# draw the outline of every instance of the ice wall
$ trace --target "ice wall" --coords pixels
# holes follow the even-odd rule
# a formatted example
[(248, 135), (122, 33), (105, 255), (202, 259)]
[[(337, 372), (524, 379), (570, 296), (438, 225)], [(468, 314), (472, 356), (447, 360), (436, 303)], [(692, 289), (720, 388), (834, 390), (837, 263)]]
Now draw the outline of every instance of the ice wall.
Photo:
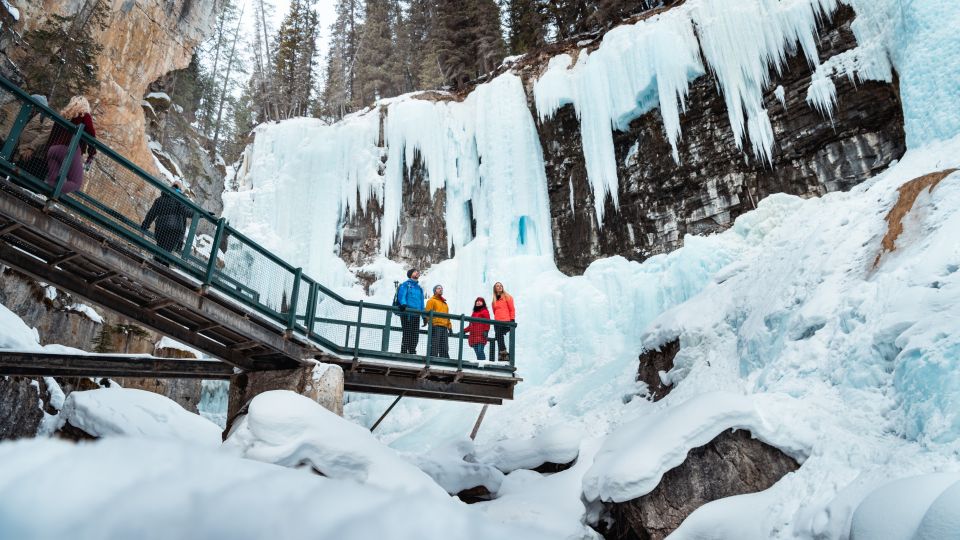
[(598, 221), (602, 224), (606, 195), (610, 195), (616, 208), (618, 183), (612, 133), (612, 129), (626, 130), (631, 120), (659, 106), (667, 136), (673, 148), (674, 159), (679, 163), (680, 115), (686, 108), (685, 98), (691, 81), (709, 70), (715, 78), (726, 105), (735, 143), (740, 149), (749, 138), (752, 156), (768, 163), (772, 160), (773, 133), (763, 102), (764, 92), (768, 90), (770, 71), (782, 69), (788, 55), (800, 47), (812, 65), (817, 64), (817, 22), (837, 9), (837, 0), (754, 0), (737, 2), (703, 0), (687, 3), (632, 25), (621, 26), (609, 32), (595, 51), (581, 50), (575, 62), (566, 54), (552, 59), (545, 74), (539, 78), (534, 87), (538, 115), (542, 119), (551, 117), (563, 106), (572, 103), (581, 121), (581, 131), (588, 174), (593, 189)]

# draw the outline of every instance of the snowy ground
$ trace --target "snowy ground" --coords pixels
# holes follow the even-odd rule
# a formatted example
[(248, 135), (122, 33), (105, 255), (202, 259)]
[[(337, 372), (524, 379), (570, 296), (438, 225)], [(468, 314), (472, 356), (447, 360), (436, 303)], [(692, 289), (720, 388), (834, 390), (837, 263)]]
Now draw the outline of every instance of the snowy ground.
[[(304, 402), (272, 395), (251, 411), (220, 451), (170, 441), (170, 433), (117, 430), (108, 441), (74, 447), (50, 441), (0, 445), (0, 491), (23, 496), (0, 498), (0, 536), (56, 536), (68, 530), (80, 536), (207, 533), (245, 538), (310, 534), (331, 537), (531, 537), (530, 526), (548, 538), (591, 538), (599, 504), (642, 496), (690, 450), (730, 427), (743, 428), (797, 458), (803, 466), (764, 492), (716, 501), (694, 512), (674, 538), (850, 538), (922, 538), (956, 530), (960, 464), (960, 277), (960, 173), (917, 198), (894, 250), (878, 257), (899, 186), (919, 176), (960, 165), (959, 10), (948, 0), (916, 2), (850, 0), (858, 12), (858, 51), (823, 63), (811, 84), (810, 105), (830, 113), (832, 76), (885, 80), (899, 73), (910, 150), (897, 165), (853, 190), (812, 200), (772, 195), (722, 235), (686, 238), (682, 249), (637, 264), (618, 257), (595, 261), (581, 277), (565, 277), (554, 266), (541, 153), (519, 79), (504, 74), (459, 103), (390, 99), (385, 176), (380, 177), (379, 113), (358, 114), (330, 127), (305, 119), (259, 128), (235, 193), (225, 194), (226, 213), (234, 225), (348, 297), (363, 294), (334, 251), (342, 217), (373, 196), (384, 204), (384, 252), (397, 225), (403, 188), (400, 156), (421, 152), (432, 189), (447, 189), (447, 232), (457, 257), (426, 270), (423, 282), (445, 284), (453, 311), (463, 311), (495, 281), (503, 281), (518, 303), (518, 357), (523, 382), (514, 401), (490, 410), (475, 443), (465, 442), (480, 406), (404, 399), (373, 436)], [(707, 67), (717, 74), (739, 145), (747, 133), (755, 156), (765, 156), (771, 143), (757, 95), (785, 52), (799, 46), (812, 59), (816, 17), (837, 7), (830, 0), (744, 0), (734, 9), (719, 0), (689, 0), (679, 9), (619, 31), (592, 54), (581, 54), (574, 69), (555, 59), (536, 90), (538, 115), (566, 102), (577, 105), (594, 190), (616, 192), (605, 144), (612, 126), (656, 105), (664, 112), (666, 131), (675, 138), (688, 82)], [(682, 346), (668, 378), (675, 390), (654, 404), (635, 380), (638, 352), (677, 338)], [(368, 267), (381, 278), (370, 288), (374, 299), (387, 303), (404, 268), (383, 259)], [(389, 400), (351, 395), (344, 414), (357, 425), (369, 426)], [(443, 495), (469, 484), (485, 485), (497, 499), (467, 507)], [(539, 461), (565, 462), (577, 456), (575, 467), (549, 476), (530, 471)], [(0, 346), (36, 339), (13, 321)], [(473, 203), (479, 234), (471, 241), (465, 232), (464, 202)], [(657, 54), (623, 55), (640, 44)], [(52, 493), (62, 494), (53, 510), (43, 507)], [(691, 24), (700, 29), (698, 42), (690, 41)]]

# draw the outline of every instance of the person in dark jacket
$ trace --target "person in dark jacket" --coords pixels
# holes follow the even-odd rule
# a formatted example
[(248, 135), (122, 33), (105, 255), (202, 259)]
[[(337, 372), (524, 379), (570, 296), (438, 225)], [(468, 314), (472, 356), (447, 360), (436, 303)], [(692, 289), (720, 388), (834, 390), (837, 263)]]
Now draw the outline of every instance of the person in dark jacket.
[[(47, 144), (47, 162), (48, 166), (46, 183), (52, 187), (56, 186), (61, 168), (68, 156), (69, 146), (74, 133), (58, 123), (54, 123)], [(64, 194), (79, 190), (83, 183), (83, 174), (85, 166), (81, 161), (82, 154), (87, 153), (86, 167), (89, 168), (96, 154), (96, 147), (81, 141), (78, 149), (74, 154), (68, 167), (66, 180), (60, 193)], [(91, 137), (96, 137), (89, 101), (82, 96), (74, 96), (61, 114), (75, 125), (84, 125), (84, 132)]]
[[(399, 286), (397, 292), (396, 303), (400, 310), (413, 309), (423, 311), (425, 302), (423, 289), (418, 281), (420, 274), (417, 269), (410, 269), (407, 273), (408, 280)], [(401, 354), (415, 354), (419, 340), (418, 314), (401, 314), (402, 337), (401, 348)]]
[[(157, 245), (162, 249), (172, 252), (176, 252), (182, 249), (188, 220), (192, 214), (189, 208), (170, 193), (163, 192), (154, 202), (141, 225), (141, 229), (147, 231), (153, 223)], [(177, 193), (182, 193), (182, 186), (176, 182), (172, 186)]]

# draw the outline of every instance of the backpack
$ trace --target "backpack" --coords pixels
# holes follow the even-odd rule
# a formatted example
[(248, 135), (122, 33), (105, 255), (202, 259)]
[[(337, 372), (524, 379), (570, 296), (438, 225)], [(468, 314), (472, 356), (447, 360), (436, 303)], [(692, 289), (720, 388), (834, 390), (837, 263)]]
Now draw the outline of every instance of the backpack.
[(394, 307), (398, 307), (400, 306), (399, 297), (399, 289), (404, 285), (401, 285), (396, 288), (395, 294), (393, 298), (392, 305)]

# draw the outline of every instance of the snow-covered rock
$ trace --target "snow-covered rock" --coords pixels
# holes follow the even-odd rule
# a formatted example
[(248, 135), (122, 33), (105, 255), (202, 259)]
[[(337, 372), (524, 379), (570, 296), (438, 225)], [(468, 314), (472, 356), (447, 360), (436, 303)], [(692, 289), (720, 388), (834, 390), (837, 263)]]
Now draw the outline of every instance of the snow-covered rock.
[(562, 425), (556, 425), (543, 430), (532, 438), (509, 438), (477, 448), (477, 457), (481, 462), (493, 464), (505, 474), (520, 469), (533, 469), (547, 463), (563, 465), (573, 462), (578, 456), (582, 433), (574, 427)]
[(225, 448), (245, 458), (291, 467), (310, 466), (329, 478), (347, 479), (394, 491), (446, 498), (448, 494), (425, 473), (374, 438), (368, 430), (347, 421), (307, 398), (290, 391), (269, 391), (256, 396), (249, 404), (247, 414), (238, 419), (224, 444)]
[(114, 438), (78, 445), (56, 440), (37, 440), (0, 444), (0, 493), (17, 495), (0, 497), (0, 538), (65, 538), (88, 539), (111, 538), (230, 538), (240, 540), (292, 538), (325, 538), (343, 540), (398, 539), (417, 540), (515, 538), (535, 540), (553, 538), (533, 528), (499, 524), (455, 500), (381, 489), (347, 480), (326, 478), (172, 441)]
[(455, 495), (463, 491), (480, 487), (484, 488), (491, 493), (495, 493), (499, 490), (504, 478), (503, 473), (491, 464), (475, 462), (474, 453), (474, 446), (472, 441), (467, 438), (452, 441), (447, 445), (439, 447), (435, 451), (428, 454), (414, 454), (409, 457), (417, 466), (450, 494)]
[(66, 396), (60, 414), (60, 425), (67, 423), (97, 438), (122, 437), (144, 438), (156, 440), (169, 439), (206, 447), (218, 447), (221, 443), (221, 429), (215, 424), (196, 414), (188, 412), (175, 402), (161, 395), (142, 390), (119, 388), (106, 388), (95, 390), (73, 392)]
[(939, 473), (901, 479), (888, 483), (866, 496), (853, 515), (849, 540), (865, 540), (879, 538), (887, 540), (928, 540), (952, 537), (960, 533), (960, 473)]

